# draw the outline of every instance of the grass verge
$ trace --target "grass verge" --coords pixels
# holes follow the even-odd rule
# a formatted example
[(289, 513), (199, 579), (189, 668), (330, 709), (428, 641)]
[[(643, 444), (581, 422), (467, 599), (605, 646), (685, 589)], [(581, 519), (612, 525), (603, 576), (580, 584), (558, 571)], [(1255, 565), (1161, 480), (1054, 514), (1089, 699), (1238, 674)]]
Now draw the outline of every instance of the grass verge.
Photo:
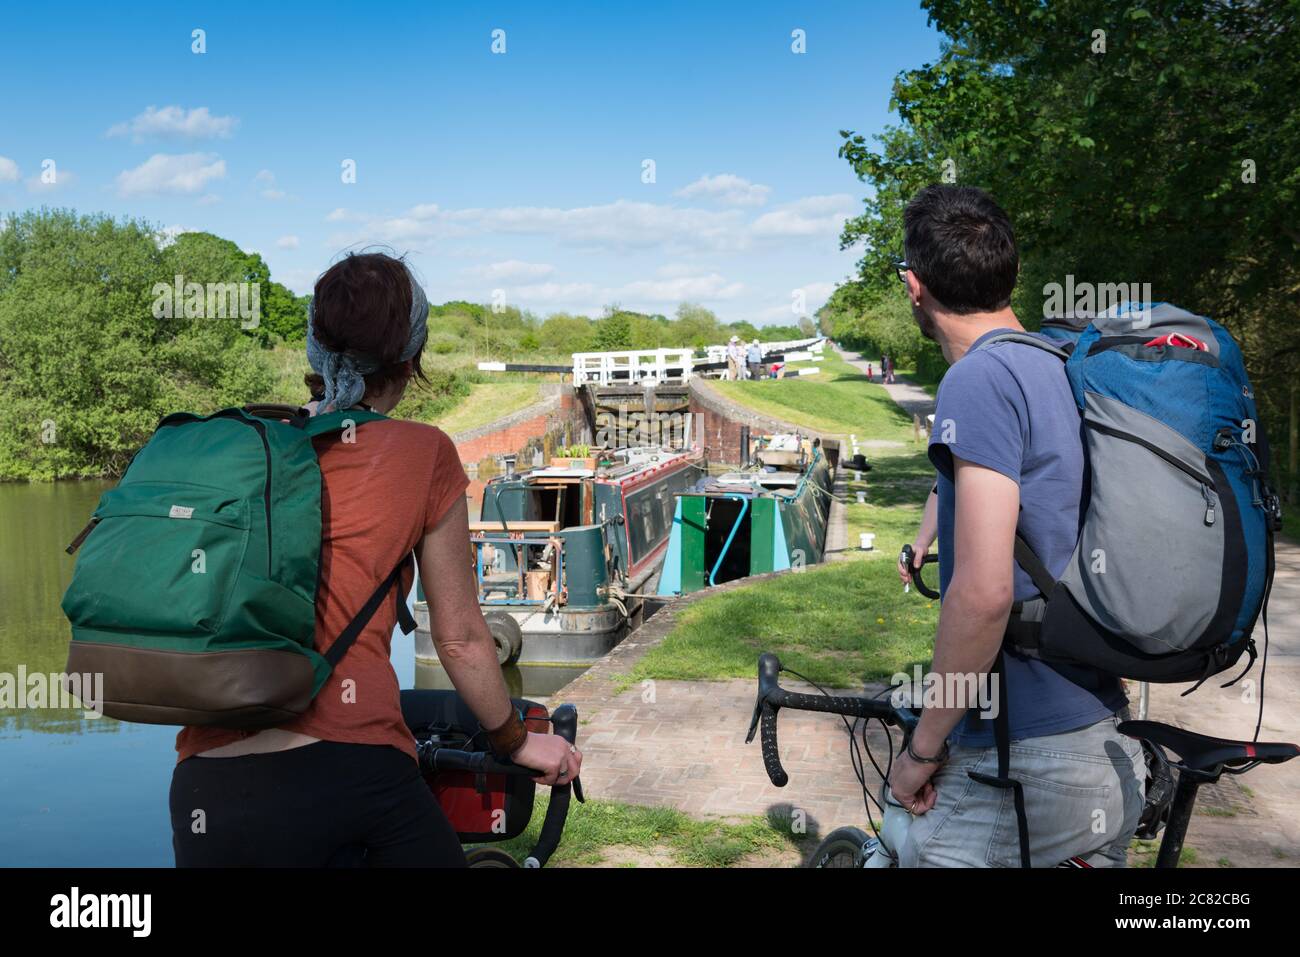
[[(553, 865), (584, 866), (615, 865), (636, 866), (638, 862), (681, 867), (731, 867), (755, 855), (777, 854), (806, 840), (806, 835), (793, 835), (788, 819), (774, 815), (770, 817), (748, 816), (729, 819), (698, 820), (674, 809), (643, 806), (589, 799), (585, 804), (572, 803), (562, 841), (551, 861)], [(550, 794), (540, 787), (531, 821), (523, 835), (496, 845), (521, 862), (537, 841)]]
[(473, 384), (469, 395), (433, 421), (445, 432), (452, 434), (485, 425), (537, 402), (541, 394), (540, 384), (536, 378), (525, 380), (507, 380)]
[[(628, 688), (646, 679), (716, 680), (752, 677), (757, 655), (765, 650), (779, 654), (783, 663), (820, 684), (848, 689), (929, 663), (939, 606), (914, 591), (905, 595), (894, 567), (901, 545), (913, 539), (934, 474), (922, 449), (880, 456), (862, 482), (849, 481), (848, 538), (853, 552), (840, 559), (699, 599), (680, 613), (672, 631), (637, 663), (629, 676)], [(875, 549), (870, 552), (856, 551), (860, 531), (875, 532)], [(867, 505), (856, 505), (856, 489), (867, 489)], [(936, 584), (931, 567), (930, 584)]]
[(827, 351), (816, 376), (739, 382), (719, 381), (711, 384), (725, 397), (759, 412), (825, 433), (836, 434), (855, 434), (860, 438), (907, 440), (911, 438), (911, 420), (878, 384), (867, 384), (866, 375), (850, 365), (833, 352)]

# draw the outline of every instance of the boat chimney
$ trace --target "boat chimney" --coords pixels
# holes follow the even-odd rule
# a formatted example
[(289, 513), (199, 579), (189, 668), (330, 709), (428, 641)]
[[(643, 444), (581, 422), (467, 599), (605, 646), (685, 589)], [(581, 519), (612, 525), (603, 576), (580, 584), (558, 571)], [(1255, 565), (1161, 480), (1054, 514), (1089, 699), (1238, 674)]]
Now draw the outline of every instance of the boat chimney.
[(507, 477), (514, 475), (517, 458), (516, 454), (507, 454), (502, 457), (503, 466)]
[(748, 425), (740, 425), (740, 464), (741, 468), (747, 468), (750, 464), (751, 460), (750, 451), (750, 429)]

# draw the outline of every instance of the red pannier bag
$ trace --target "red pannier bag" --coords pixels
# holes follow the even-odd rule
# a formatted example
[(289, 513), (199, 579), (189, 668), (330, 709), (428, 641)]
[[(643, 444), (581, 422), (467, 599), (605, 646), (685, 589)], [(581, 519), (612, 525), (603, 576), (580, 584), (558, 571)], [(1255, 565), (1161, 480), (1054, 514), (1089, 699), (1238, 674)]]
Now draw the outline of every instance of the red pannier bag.
[[(440, 771), (424, 773), (426, 782), (463, 843), (485, 843), (509, 840), (523, 833), (531, 819), (536, 787), (531, 778), (523, 775), (479, 774), (462, 771)], [(472, 751), (490, 751), (477, 719), (456, 692), (449, 690), (402, 690), (401, 703), (404, 720), (418, 743), (433, 741), (437, 746)], [(524, 716), (527, 729), (532, 732), (551, 733), (549, 713), (543, 705), (524, 699), (512, 699), (512, 703)]]

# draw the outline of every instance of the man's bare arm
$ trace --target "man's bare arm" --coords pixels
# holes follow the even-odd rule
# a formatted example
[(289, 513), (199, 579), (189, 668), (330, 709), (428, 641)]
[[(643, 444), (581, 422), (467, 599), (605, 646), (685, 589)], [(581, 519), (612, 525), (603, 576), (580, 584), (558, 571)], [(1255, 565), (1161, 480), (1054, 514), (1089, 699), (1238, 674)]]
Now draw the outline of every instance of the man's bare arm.
[[(934, 675), (985, 675), (993, 664), (1001, 645), (1013, 599), (1014, 538), (1019, 512), (1019, 488), (1016, 482), (1000, 473), (954, 456), (955, 488), (954, 569), (942, 603), (932, 668)], [(945, 702), (948, 707), (926, 709), (913, 738), (913, 750), (922, 755), (938, 754), (947, 736), (974, 702)]]

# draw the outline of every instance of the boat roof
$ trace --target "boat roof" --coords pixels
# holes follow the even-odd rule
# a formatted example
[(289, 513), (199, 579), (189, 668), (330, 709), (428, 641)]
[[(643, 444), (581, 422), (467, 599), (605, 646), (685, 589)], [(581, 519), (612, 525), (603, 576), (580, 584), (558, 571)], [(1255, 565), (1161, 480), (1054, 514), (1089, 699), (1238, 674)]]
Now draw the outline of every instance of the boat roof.
[[(617, 461), (612, 465), (594, 469), (583, 467), (555, 466), (543, 466), (516, 473), (509, 477), (529, 483), (570, 482), (592, 479), (601, 482), (620, 485), (641, 479), (649, 474), (693, 461), (699, 457), (699, 450), (689, 449), (680, 450), (664, 448), (659, 446), (643, 446), (614, 450), (604, 450), (601, 455), (614, 455)], [(506, 476), (496, 476), (491, 481), (502, 480)]]

